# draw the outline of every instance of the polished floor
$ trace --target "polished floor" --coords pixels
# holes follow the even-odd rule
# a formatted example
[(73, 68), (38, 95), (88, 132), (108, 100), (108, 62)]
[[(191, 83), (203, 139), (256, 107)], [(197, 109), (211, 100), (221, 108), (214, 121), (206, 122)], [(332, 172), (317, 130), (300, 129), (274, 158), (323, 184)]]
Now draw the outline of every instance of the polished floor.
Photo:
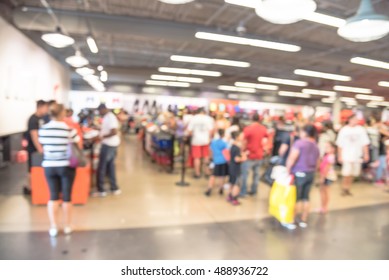
[[(289, 232), (282, 229), (267, 214), (267, 201), (269, 188), (261, 183), (259, 196), (242, 200), (242, 205), (234, 207), (226, 203), (225, 198), (217, 195), (207, 198), (203, 194), (207, 181), (189, 179), (191, 186), (187, 188), (179, 188), (174, 185), (179, 179), (179, 174), (170, 174), (159, 171), (142, 152), (135, 137), (127, 137), (121, 147), (118, 163), (118, 179), (123, 192), (122, 196), (111, 196), (104, 198), (91, 198), (86, 206), (75, 206), (74, 217), (74, 227), (76, 231), (71, 237), (60, 236), (56, 239), (49, 238), (47, 233), (48, 221), (45, 206), (31, 206), (28, 198), (21, 195), (21, 185), (16, 185), (12, 187), (20, 190), (17, 194), (0, 192), (0, 259), (389, 259), (389, 194), (372, 185), (356, 184), (354, 188), (354, 197), (343, 198), (339, 194), (339, 186), (333, 185), (331, 211), (327, 216), (312, 213), (308, 229)], [(313, 210), (319, 206), (319, 190), (313, 189), (312, 194)]]

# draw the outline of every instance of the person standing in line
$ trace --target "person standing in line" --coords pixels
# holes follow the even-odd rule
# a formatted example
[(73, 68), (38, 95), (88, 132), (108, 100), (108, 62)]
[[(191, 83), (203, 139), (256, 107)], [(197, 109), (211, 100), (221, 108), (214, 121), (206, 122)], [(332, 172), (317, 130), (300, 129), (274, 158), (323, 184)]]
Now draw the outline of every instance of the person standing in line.
[(232, 119), (231, 126), (228, 127), (225, 132), (225, 137), (228, 142), (232, 144), (235, 140), (232, 137), (232, 133), (235, 132), (240, 132), (241, 130), (240, 119), (238, 116), (234, 116)]
[[(293, 145), (289, 157), (288, 157), (286, 166), (289, 173), (294, 175), (294, 180), (297, 190), (297, 202), (295, 208), (295, 220), (301, 228), (305, 228), (308, 226), (307, 222), (310, 208), (309, 197), (310, 191), (315, 179), (315, 172), (319, 163), (320, 157), (320, 152), (316, 141), (317, 131), (314, 125), (307, 125), (300, 131), (300, 140), (297, 140)], [(282, 224), (290, 229), (294, 229), (296, 225)]]
[(241, 196), (243, 197), (247, 195), (247, 184), (249, 172), (251, 169), (253, 172), (253, 179), (249, 195), (253, 196), (256, 195), (259, 182), (260, 178), (259, 169), (263, 162), (264, 152), (264, 143), (268, 136), (266, 127), (261, 124), (259, 115), (256, 112), (253, 116), (253, 123), (248, 126), (243, 130), (244, 140), (244, 152), (248, 155), (248, 160), (241, 164), (242, 173), (242, 177)]
[(281, 140), (281, 145), (279, 149), (278, 154), (280, 158), (280, 164), (284, 166), (286, 165), (286, 162), (290, 152), (292, 146), (295, 141), (299, 140), (299, 126), (297, 125), (294, 126), (294, 131), (290, 133), (286, 134), (284, 134)]
[(240, 183), (241, 163), (247, 160), (247, 156), (241, 152), (241, 148), (242, 144), (240, 137), (241, 133), (238, 131), (233, 131), (231, 134), (231, 138), (233, 141), (230, 151), (229, 175), (229, 179), (230, 189), (229, 194), (227, 200), (229, 202), (233, 205), (241, 205), (238, 199), (240, 192), (240, 186), (239, 188)]
[(323, 157), (326, 152), (327, 146), (328, 143), (337, 141), (336, 140), (336, 133), (334, 132), (333, 125), (331, 122), (328, 121), (323, 124), (323, 129), (322, 133), (320, 133), (319, 137), (318, 144), (320, 151), (320, 156)]
[(202, 159), (204, 165), (208, 165), (209, 159), (209, 146), (215, 126), (214, 121), (211, 117), (205, 114), (205, 110), (202, 108), (200, 108), (195, 116), (191, 119), (187, 129), (191, 137), (191, 153), (194, 160), (194, 165), (195, 171), (194, 178), (198, 179), (201, 178), (201, 169)]
[[(32, 164), (32, 155), (37, 152), (39, 153), (43, 153), (43, 149), (40, 143), (39, 144), (38, 133), (39, 129), (44, 123), (43, 117), (48, 113), (48, 103), (42, 100), (38, 100), (36, 104), (36, 112), (29, 118), (27, 126), (27, 131), (25, 137), (27, 141), (27, 147), (28, 159), (27, 163), (28, 169), (28, 182), (30, 182), (30, 176)], [(26, 196), (31, 194), (31, 189), (28, 184), (23, 187), (23, 192)]]
[(335, 142), (329, 142), (326, 146), (325, 154), (322, 158), (320, 165), (320, 187), (321, 207), (319, 210), (320, 213), (325, 214), (328, 212), (328, 207), (329, 203), (330, 195), (329, 187), (337, 180), (337, 175), (334, 166), (336, 162), (336, 157), (335, 153), (337, 148)]
[(43, 117), (43, 119), (45, 124), (49, 122), (50, 122), (51, 118), (51, 116), (49, 112), (49, 110), (50, 110), (52, 106), (57, 104), (57, 101), (55, 100), (49, 100), (47, 103), (48, 107), (48, 111), (47, 112)]
[(223, 139), (225, 131), (222, 129), (218, 129), (218, 137), (212, 140), (210, 146), (212, 153), (212, 157), (214, 165), (213, 173), (210, 177), (207, 191), (205, 193), (206, 196), (210, 196), (214, 187), (219, 187), (219, 194), (223, 196), (223, 185), (228, 175), (228, 164), (227, 160), (224, 156), (223, 151), (228, 149), (228, 143)]
[(97, 192), (92, 195), (98, 197), (103, 197), (107, 196), (104, 186), (104, 179), (107, 174), (109, 179), (112, 195), (120, 195), (121, 191), (118, 186), (116, 178), (116, 172), (115, 161), (117, 154), (117, 149), (120, 144), (119, 129), (119, 122), (117, 118), (113, 113), (109, 111), (105, 104), (100, 104), (98, 108), (100, 114), (103, 118), (101, 126), (100, 137), (102, 144), (100, 151), (99, 160), (96, 179), (97, 183)]
[(375, 181), (376, 185), (379, 186), (386, 185), (388, 182), (388, 178), (387, 151), (387, 146), (386, 142), (389, 136), (389, 132), (388, 127), (383, 123), (378, 121), (377, 125), (380, 134), (379, 141), (379, 165), (377, 169)]
[(354, 177), (358, 177), (361, 173), (362, 163), (369, 161), (369, 147), (370, 141), (366, 129), (359, 125), (356, 115), (351, 115), (348, 120), (348, 124), (339, 131), (338, 137), (336, 143), (338, 147), (338, 160), (342, 165), (342, 196), (352, 196), (350, 190)]
[(79, 137), (76, 130), (71, 128), (64, 122), (65, 114), (65, 109), (63, 105), (59, 104), (53, 104), (50, 108), (51, 121), (43, 126), (39, 129), (39, 141), (43, 148), (43, 152), (44, 158), (42, 164), (50, 191), (50, 199), (47, 206), (51, 226), (49, 232), (50, 237), (56, 237), (58, 234), (58, 218), (60, 203), (60, 193), (62, 193), (62, 204), (64, 219), (64, 233), (69, 235), (72, 231), (71, 224), (72, 203), (71, 202), (72, 188), (76, 172), (74, 168), (70, 168), (70, 164), (68, 156), (68, 145), (72, 143), (79, 143)]

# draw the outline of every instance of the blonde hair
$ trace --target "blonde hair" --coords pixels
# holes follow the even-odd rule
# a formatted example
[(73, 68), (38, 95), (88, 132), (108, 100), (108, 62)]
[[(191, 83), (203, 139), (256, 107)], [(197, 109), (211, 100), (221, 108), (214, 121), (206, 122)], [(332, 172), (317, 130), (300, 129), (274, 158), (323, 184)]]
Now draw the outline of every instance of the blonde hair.
[(65, 109), (64, 105), (56, 103), (56, 104), (51, 105), (49, 109), (50, 113), (50, 115), (54, 118), (58, 118), (61, 114), (62, 113), (66, 110)]

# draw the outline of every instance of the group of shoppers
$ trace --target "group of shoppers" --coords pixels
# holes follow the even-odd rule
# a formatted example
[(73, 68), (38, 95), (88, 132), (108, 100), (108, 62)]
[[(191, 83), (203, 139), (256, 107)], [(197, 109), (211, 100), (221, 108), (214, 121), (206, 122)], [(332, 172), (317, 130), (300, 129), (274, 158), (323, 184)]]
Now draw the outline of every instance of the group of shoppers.
[[(75, 168), (70, 167), (69, 154), (69, 145), (75, 144), (82, 150), (82, 131), (78, 123), (74, 122), (72, 118), (73, 111), (54, 101), (48, 102), (41, 100), (37, 102), (36, 112), (28, 119), (28, 129), (25, 136), (27, 140), (28, 162), (28, 170), (30, 174), (32, 164), (32, 160), (36, 154), (43, 154), (43, 160), (41, 164), (44, 169), (44, 173), (50, 190), (50, 198), (47, 206), (50, 223), (49, 235), (53, 237), (57, 236), (59, 231), (59, 211), (61, 204), (63, 211), (63, 230), (64, 234), (68, 234), (72, 233), (71, 222), (72, 203), (71, 205), (72, 190), (76, 172)], [(98, 108), (100, 114), (102, 118), (100, 134), (94, 141), (101, 141), (101, 147), (96, 179), (97, 183), (97, 192), (93, 195), (101, 197), (107, 196), (104, 186), (104, 178), (108, 176), (112, 194), (118, 196), (121, 192), (116, 179), (115, 160), (117, 153), (117, 149), (120, 143), (119, 131), (119, 122), (116, 116), (102, 103)], [(31, 194), (30, 188), (24, 187), (24, 194)]]
[[(277, 137), (278, 145), (275, 149), (276, 153), (280, 158), (279, 164), (284, 165), (294, 177), (294, 183), (297, 189), (296, 218), (296, 224), (285, 226), (293, 230), (297, 225), (304, 228), (308, 226), (308, 217), (310, 209), (309, 197), (311, 188), (314, 184), (317, 176), (319, 179), (321, 206), (318, 211), (325, 214), (329, 207), (329, 187), (339, 178), (335, 169), (336, 164), (341, 164), (341, 196), (352, 196), (351, 187), (354, 179), (360, 176), (363, 165), (372, 161), (377, 161), (376, 181), (380, 183), (386, 181), (387, 171), (387, 144), (386, 140), (389, 135), (389, 131), (385, 125), (376, 121), (373, 127), (377, 130), (378, 140), (375, 146), (369, 134), (369, 129), (359, 124), (360, 120), (353, 114), (347, 120), (346, 124), (336, 133), (330, 122), (324, 122), (320, 133), (314, 124), (297, 125), (286, 133)], [(239, 118), (233, 118), (234, 126), (219, 117), (215, 120), (200, 110), (190, 121), (187, 128), (192, 138), (191, 155), (194, 159), (195, 173), (194, 177), (199, 178), (201, 174), (201, 161), (205, 164), (205, 168), (211, 166), (213, 171), (206, 169), (205, 174), (211, 175), (205, 195), (210, 196), (215, 186), (222, 195), (225, 188), (229, 185), (228, 201), (236, 205), (240, 204), (237, 198), (256, 195), (260, 178), (260, 169), (264, 161), (264, 156), (270, 154), (266, 142), (269, 137), (268, 129), (261, 124), (260, 115), (254, 114), (252, 118), (252, 123), (243, 128), (239, 123)], [(250, 171), (252, 171), (253, 178), (250, 189), (248, 191), (248, 180)], [(372, 159), (372, 149), (377, 146), (377, 156)]]

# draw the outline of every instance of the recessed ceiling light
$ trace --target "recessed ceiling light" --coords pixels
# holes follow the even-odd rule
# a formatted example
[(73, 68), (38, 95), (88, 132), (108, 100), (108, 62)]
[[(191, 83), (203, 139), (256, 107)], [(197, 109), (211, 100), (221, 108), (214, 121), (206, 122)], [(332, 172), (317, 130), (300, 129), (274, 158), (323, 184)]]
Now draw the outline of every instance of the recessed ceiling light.
[(288, 97), (305, 98), (309, 98), (311, 97), (310, 94), (299, 92), (284, 91), (280, 91), (278, 94), (278, 95)]
[(146, 83), (144, 84), (149, 85), (164, 86), (177, 87), (190, 87), (190, 83), (178, 82), (174, 82), (160, 81), (152, 80), (148, 80), (144, 82)]
[(257, 91), (253, 88), (244, 88), (233, 86), (224, 85), (220, 85), (219, 87), (218, 85), (218, 89), (224, 91), (237, 92), (254, 93)]
[(389, 82), (387, 81), (380, 81), (378, 84), (379, 86), (384, 87), (389, 87)]
[(389, 63), (387, 62), (365, 58), (359, 57), (355, 57), (350, 60), (351, 63), (363, 65), (373, 67), (385, 69), (389, 69)]
[(315, 12), (306, 16), (304, 19), (305, 20), (322, 24), (338, 28), (342, 26), (346, 23), (346, 20), (332, 16)]
[(193, 0), (158, 0), (161, 2), (168, 4), (184, 4), (189, 3), (195, 1)]
[(195, 35), (196, 38), (201, 39), (214, 41), (221, 42), (245, 45), (257, 47), (277, 50), (289, 52), (297, 52), (301, 50), (301, 47), (296, 45), (282, 43), (263, 40), (246, 38), (235, 36), (219, 34), (215, 33), (203, 32), (197, 32)]
[(184, 62), (194, 63), (207, 64), (211, 64), (227, 66), (238, 67), (246, 68), (251, 66), (250, 63), (246, 62), (237, 61), (220, 59), (206, 58), (201, 57), (183, 56), (178, 55), (174, 55), (169, 58), (173, 61)]
[(236, 81), (235, 86), (240, 87), (252, 88), (256, 89), (267, 90), (278, 90), (279, 88), (278, 86), (262, 84), (253, 83), (241, 82), (237, 82)]
[(336, 91), (350, 92), (355, 93), (371, 94), (372, 92), (372, 90), (371, 89), (363, 88), (354, 87), (344, 86), (335, 86), (332, 88)]
[(304, 81), (291, 80), (285, 79), (276, 78), (266, 77), (258, 77), (258, 81), (262, 82), (278, 84), (296, 86), (303, 87), (308, 85), (308, 83)]
[(332, 97), (336, 96), (336, 92), (332, 91), (321, 90), (311, 89), (303, 89), (302, 92), (305, 93), (313, 95), (326, 96)]
[(201, 78), (187, 77), (183, 77), (164, 75), (151, 75), (151, 79), (155, 80), (170, 81), (186, 82), (191, 83), (202, 83), (205, 81)]
[(350, 81), (353, 79), (349, 76), (347, 76), (341, 75), (328, 73), (315, 71), (301, 69), (297, 69), (293, 72), (297, 75), (307, 76), (311, 77), (315, 77), (325, 79), (341, 81)]
[(171, 73), (177, 74), (192, 75), (205, 76), (218, 77), (222, 76), (222, 73), (217, 71), (196, 70), (192, 69), (178, 68), (165, 67), (162, 67), (158, 68), (158, 72)]
[(92, 36), (88, 36), (87, 39), (87, 43), (89, 48), (92, 53), (98, 53), (98, 48), (96, 43), (93, 37)]
[(357, 99), (363, 100), (380, 101), (385, 101), (385, 98), (381, 96), (376, 96), (368, 95), (358, 94), (354, 97)]
[(323, 103), (334, 103), (335, 101), (335, 99), (331, 98), (322, 98), (321, 101)]

